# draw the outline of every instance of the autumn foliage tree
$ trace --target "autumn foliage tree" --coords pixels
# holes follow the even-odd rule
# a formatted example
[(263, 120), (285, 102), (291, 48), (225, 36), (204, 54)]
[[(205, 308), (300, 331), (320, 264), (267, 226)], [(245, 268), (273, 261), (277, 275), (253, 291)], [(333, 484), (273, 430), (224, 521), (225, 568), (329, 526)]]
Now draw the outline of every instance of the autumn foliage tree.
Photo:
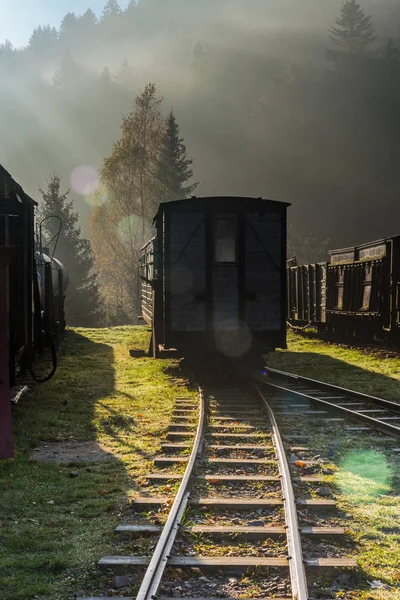
[(111, 155), (104, 160), (101, 173), (102, 185), (91, 220), (91, 236), (109, 322), (134, 322), (139, 312), (138, 260), (140, 247), (152, 236), (152, 221), (161, 200), (176, 199), (181, 191), (182, 198), (195, 188), (184, 184), (192, 177), (191, 162), (187, 157), (183, 141), (179, 136), (179, 129), (174, 116), (165, 121), (161, 113), (162, 98), (158, 96), (155, 84), (148, 84), (136, 100), (134, 110), (122, 120), (120, 139), (114, 143)]

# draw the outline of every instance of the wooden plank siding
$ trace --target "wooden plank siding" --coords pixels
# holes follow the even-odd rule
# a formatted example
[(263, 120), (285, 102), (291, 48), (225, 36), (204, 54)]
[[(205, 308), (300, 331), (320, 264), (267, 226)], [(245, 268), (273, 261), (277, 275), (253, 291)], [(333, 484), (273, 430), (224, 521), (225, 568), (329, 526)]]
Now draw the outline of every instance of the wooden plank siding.
[(281, 327), (281, 300), (282, 286), (286, 282), (281, 280), (282, 256), (282, 241), (281, 237), (282, 223), (282, 215), (271, 213), (260, 214), (246, 213), (246, 220), (247, 224), (245, 236), (245, 279), (246, 301), (245, 320), (248, 327), (253, 331), (279, 331)]
[(200, 332), (206, 330), (206, 300), (205, 296), (206, 282), (205, 237), (205, 222), (203, 213), (181, 212), (171, 212), (169, 226), (170, 237), (169, 244), (169, 280), (167, 284), (170, 300), (170, 323), (171, 331), (185, 331)]
[(153, 296), (152, 285), (147, 281), (142, 280), (141, 289), (141, 296), (142, 314), (143, 318), (148, 325), (152, 327), (153, 317)]

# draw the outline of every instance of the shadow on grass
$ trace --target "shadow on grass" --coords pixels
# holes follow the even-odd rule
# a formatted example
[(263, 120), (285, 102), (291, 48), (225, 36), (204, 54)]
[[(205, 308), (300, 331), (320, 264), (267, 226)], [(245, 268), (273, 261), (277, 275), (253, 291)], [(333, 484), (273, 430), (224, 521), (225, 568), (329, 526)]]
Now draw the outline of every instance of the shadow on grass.
[[(65, 594), (59, 597), (71, 597), (79, 587), (85, 587), (92, 567), (99, 556), (108, 552), (113, 536), (113, 525), (117, 523), (120, 507), (127, 504), (128, 475), (122, 461), (114, 455), (107, 460), (96, 461), (95, 449), (85, 453), (83, 449), (91, 440), (97, 446), (98, 430), (97, 408), (104, 399), (116, 397), (116, 383), (113, 348), (109, 345), (95, 342), (82, 334), (68, 330), (60, 350), (59, 368), (54, 378), (47, 384), (32, 387), (21, 403), (14, 407), (13, 416), (16, 454), (14, 460), (0, 461), (1, 515), (0, 582), (2, 600), (27, 600), (37, 597), (45, 599), (54, 598), (62, 586)], [(72, 454), (65, 460), (39, 461), (31, 458), (32, 450), (40, 445), (43, 451), (47, 446), (60, 453), (63, 446)], [(118, 422), (107, 431), (108, 436), (116, 436), (122, 423)], [(81, 458), (74, 461), (74, 447)]]
[[(267, 365), (270, 367), (360, 392), (400, 402), (400, 383), (398, 378), (400, 363), (396, 365), (394, 360), (387, 364), (380, 360), (369, 357), (365, 357), (357, 351), (338, 348), (337, 352), (344, 358), (336, 358), (326, 353), (310, 352), (294, 352), (288, 351), (269, 354), (267, 358)], [(385, 370), (393, 373), (394, 377), (376, 371)], [(359, 366), (354, 366), (353, 362), (359, 362)]]

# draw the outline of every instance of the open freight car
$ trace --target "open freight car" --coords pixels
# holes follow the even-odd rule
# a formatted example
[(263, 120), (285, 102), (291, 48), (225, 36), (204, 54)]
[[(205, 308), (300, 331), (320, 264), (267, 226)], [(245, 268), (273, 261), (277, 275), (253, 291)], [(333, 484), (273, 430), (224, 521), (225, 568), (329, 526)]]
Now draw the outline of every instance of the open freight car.
[(327, 288), (327, 301), (328, 331), (346, 337), (353, 336), (369, 340), (376, 338), (388, 341), (399, 341), (400, 337), (399, 301), (400, 291), (400, 235), (349, 248), (330, 251), (330, 263), (328, 267)]
[(287, 271), (288, 291), (288, 322), (294, 326), (314, 325), (322, 332), (344, 339), (356, 338), (365, 341), (372, 341), (376, 339), (398, 343), (400, 339), (400, 236), (395, 236), (354, 247), (329, 251), (331, 262), (299, 266), (289, 262)]
[(288, 322), (301, 326), (312, 325), (317, 326), (320, 330), (324, 328), (326, 324), (326, 300), (327, 262), (299, 266), (290, 261), (288, 265), (287, 274), (287, 278)]
[(142, 316), (152, 328), (152, 352), (155, 357), (162, 348), (176, 348), (185, 353), (204, 351), (209, 352), (216, 351), (231, 358), (242, 358), (261, 354), (286, 345), (286, 215), (288, 204), (269, 200), (238, 197), (221, 197), (195, 198), (162, 203), (155, 218), (156, 235), (141, 251), (140, 269)]

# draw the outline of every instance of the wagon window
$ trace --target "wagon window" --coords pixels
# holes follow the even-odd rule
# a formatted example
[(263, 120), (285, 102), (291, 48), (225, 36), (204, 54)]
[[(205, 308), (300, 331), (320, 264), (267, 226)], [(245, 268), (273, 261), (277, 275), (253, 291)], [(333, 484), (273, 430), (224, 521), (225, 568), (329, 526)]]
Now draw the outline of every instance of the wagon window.
[(336, 296), (335, 308), (342, 310), (343, 309), (344, 291), (344, 271), (343, 267), (339, 267), (336, 277), (336, 282), (335, 286)]
[(214, 228), (214, 261), (217, 263), (236, 263), (237, 259), (237, 219), (233, 216), (228, 217), (215, 217)]
[(367, 263), (364, 267), (363, 280), (362, 284), (363, 292), (363, 301), (361, 309), (364, 310), (369, 310), (371, 301), (372, 281), (372, 265)]

